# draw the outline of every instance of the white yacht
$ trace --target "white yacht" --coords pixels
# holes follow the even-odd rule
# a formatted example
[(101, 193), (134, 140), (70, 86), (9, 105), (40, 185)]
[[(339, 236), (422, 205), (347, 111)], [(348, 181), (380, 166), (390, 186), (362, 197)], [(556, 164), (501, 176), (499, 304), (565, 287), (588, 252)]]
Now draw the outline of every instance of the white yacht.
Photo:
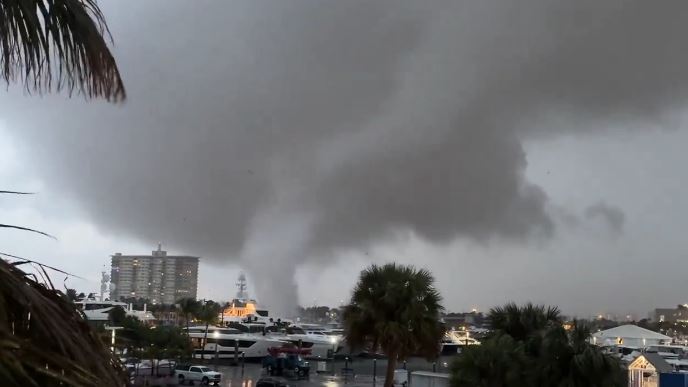
[(107, 322), (109, 319), (109, 311), (118, 306), (123, 308), (128, 316), (132, 316), (137, 318), (142, 321), (150, 321), (156, 319), (146, 308), (144, 304), (144, 311), (138, 311), (133, 309), (132, 306), (126, 303), (106, 300), (100, 301), (93, 298), (87, 298), (75, 301), (77, 308), (83, 313), (87, 320), (97, 322)]
[(287, 342), (267, 336), (245, 332), (235, 328), (209, 326), (207, 336), (207, 341), (203, 343), (206, 327), (204, 326), (194, 326), (189, 328), (188, 332), (194, 349), (193, 358), (200, 358), (202, 353), (205, 358), (214, 358), (216, 351), (218, 358), (234, 358), (236, 349), (238, 349), (237, 357), (242, 357), (242, 353), (245, 359), (251, 359), (262, 358), (268, 355), (268, 349), (275, 347), (283, 347)]
[(302, 326), (299, 328), (303, 329), (306, 335), (317, 339), (328, 339), (328, 341), (330, 337), (324, 330), (320, 329), (308, 329)]
[(259, 307), (257, 302), (248, 296), (246, 277), (241, 273), (237, 281), (237, 293), (235, 298), (226, 309), (222, 310), (219, 317), (228, 327), (219, 329), (233, 329), (235, 334), (243, 334), (247, 338), (253, 338), (259, 341), (271, 340), (283, 344), (292, 344), (310, 351), (309, 358), (327, 358), (329, 350), (335, 353), (339, 350), (340, 338), (335, 336), (329, 336), (314, 330), (309, 334), (304, 330), (294, 325), (292, 320), (274, 317), (270, 317), (267, 310)]
[(325, 340), (332, 344), (336, 344), (337, 346), (335, 350), (335, 353), (341, 348), (344, 340), (344, 335), (342, 329), (332, 329), (310, 325), (302, 324), (298, 326), (305, 331), (306, 335), (317, 340), (321, 341)]
[(342, 338), (344, 330), (337, 327), (333, 328), (317, 324), (310, 324), (298, 323), (297, 326), (304, 330), (308, 335), (313, 335), (318, 337), (329, 336), (334, 336)]
[(86, 319), (97, 324), (107, 323), (109, 320), (109, 313), (113, 308), (118, 306), (124, 309), (127, 316), (135, 317), (142, 321), (147, 322), (155, 320), (154, 315), (146, 310), (146, 306), (144, 303), (143, 311), (134, 310), (132, 304), (128, 304), (123, 302), (111, 301), (105, 298), (104, 294), (109, 290), (115, 289), (113, 285), (109, 284), (110, 280), (110, 276), (108, 272), (102, 271), (100, 294), (98, 297), (95, 293), (89, 293), (89, 295), (74, 302), (78, 310), (80, 310)]
[(452, 355), (460, 353), (462, 348), (466, 346), (473, 345), (478, 345), (481, 343), (479, 341), (471, 337), (468, 331), (460, 330), (462, 331), (451, 330), (446, 332), (444, 337), (441, 342), (441, 346), (440, 353), (443, 355)]
[(341, 341), (338, 337), (325, 335), (324, 333), (317, 333), (312, 330), (310, 334), (298, 326), (292, 326), (282, 327), (275, 325), (270, 326), (266, 326), (266, 333), (271, 336), (279, 339), (288, 341), (303, 348), (311, 348), (311, 353), (310, 358), (327, 358), (329, 353), (337, 353), (341, 348)]
[(228, 327), (250, 336), (257, 336), (260, 338), (266, 338), (293, 345), (310, 351), (310, 354), (303, 356), (310, 359), (327, 358), (330, 349), (335, 354), (340, 348), (340, 339), (326, 335), (310, 334), (307, 333), (299, 327), (278, 325), (273, 324), (269, 325), (258, 322), (250, 322), (244, 321), (240, 322), (232, 321), (228, 323)]
[(107, 321), (109, 318), (109, 313), (115, 306), (119, 306), (126, 310), (128, 309), (128, 304), (120, 302), (108, 301), (98, 301), (94, 299), (84, 299), (75, 301), (77, 307), (89, 321)]
[(332, 328), (334, 329), (326, 329), (323, 333), (328, 336), (333, 336), (337, 338), (340, 342), (344, 341), (344, 329), (336, 328)]

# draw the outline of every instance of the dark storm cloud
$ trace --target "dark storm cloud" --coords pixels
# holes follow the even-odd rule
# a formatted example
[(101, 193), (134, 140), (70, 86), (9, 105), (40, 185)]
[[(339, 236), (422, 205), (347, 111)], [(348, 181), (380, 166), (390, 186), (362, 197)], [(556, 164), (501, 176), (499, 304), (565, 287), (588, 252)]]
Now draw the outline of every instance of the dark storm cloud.
[(409, 230), (430, 241), (444, 243), (462, 235), (483, 240), (552, 234), (553, 224), (545, 210), (547, 194), (524, 179), (526, 160), (521, 141), (527, 137), (591, 131), (604, 125), (654, 120), (685, 104), (688, 61), (686, 46), (688, 3), (633, 1), (406, 1), (280, 1), (209, 1), (107, 2), (103, 4), (117, 42), (116, 49), (131, 99), (122, 107), (51, 98), (19, 99), (17, 93), (2, 97), (6, 122), (50, 185), (74, 197), (103, 228), (152, 241), (163, 240), (183, 250), (218, 259), (243, 259), (254, 277), (262, 275), (260, 296), (269, 303), (295, 302), (295, 293), (283, 290), (292, 284), (295, 267), (308, 258), (326, 260), (333, 250), (363, 247)]
[(611, 231), (618, 234), (622, 233), (626, 217), (623, 211), (617, 207), (609, 205), (604, 202), (599, 202), (586, 208), (585, 215), (589, 219), (594, 219), (598, 218), (604, 221)]

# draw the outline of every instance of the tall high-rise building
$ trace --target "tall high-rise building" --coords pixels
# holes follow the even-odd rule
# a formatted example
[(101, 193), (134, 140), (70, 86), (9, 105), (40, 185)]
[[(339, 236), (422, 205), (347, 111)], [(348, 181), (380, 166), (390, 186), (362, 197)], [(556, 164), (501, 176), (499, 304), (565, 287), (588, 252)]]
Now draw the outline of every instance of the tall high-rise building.
[(153, 251), (151, 255), (124, 255), (117, 253), (112, 256), (110, 296), (111, 300), (120, 300), (131, 297), (147, 299), (154, 304), (173, 304), (183, 298), (196, 298), (197, 294), (198, 272), (199, 257), (187, 256), (172, 256), (163, 251), (160, 244), (157, 251)]

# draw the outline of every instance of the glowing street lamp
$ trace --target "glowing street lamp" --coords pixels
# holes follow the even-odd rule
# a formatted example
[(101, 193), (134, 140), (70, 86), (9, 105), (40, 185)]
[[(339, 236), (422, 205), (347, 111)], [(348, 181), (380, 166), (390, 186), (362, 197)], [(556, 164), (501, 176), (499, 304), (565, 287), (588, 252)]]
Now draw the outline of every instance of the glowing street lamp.
[(218, 349), (219, 335), (220, 335), (218, 330), (215, 330), (213, 333), (213, 337), (215, 341), (215, 371), (219, 370), (218, 369)]
[(112, 327), (106, 326), (105, 329), (107, 330), (111, 330), (111, 350), (114, 354), (115, 348), (116, 330), (123, 329), (123, 327)]
[(338, 338), (334, 336), (331, 336), (330, 338), (330, 342), (332, 345), (332, 356), (334, 359), (334, 354), (335, 356), (338, 340)]

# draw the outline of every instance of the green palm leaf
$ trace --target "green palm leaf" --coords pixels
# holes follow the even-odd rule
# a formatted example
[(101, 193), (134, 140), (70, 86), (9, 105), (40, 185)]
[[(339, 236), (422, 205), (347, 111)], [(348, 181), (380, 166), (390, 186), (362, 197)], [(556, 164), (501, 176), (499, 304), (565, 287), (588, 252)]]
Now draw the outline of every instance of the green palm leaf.
[(442, 310), (440, 295), (433, 286), (434, 279), (429, 271), (422, 269), (418, 270), (410, 266), (388, 264), (383, 266), (373, 265), (362, 271), (359, 280), (354, 289), (350, 304), (344, 308), (343, 317), (347, 343), (353, 348), (361, 348), (368, 347), (374, 351), (379, 346), (388, 357), (388, 367), (385, 386), (389, 385), (397, 359), (402, 359), (414, 354), (434, 358), (438, 355), (439, 343), (444, 334), (444, 328), (439, 322), (439, 317)]
[(0, 378), (9, 385), (46, 386), (56, 385), (85, 386), (121, 386), (127, 378), (118, 370), (118, 360), (113, 356), (75, 308), (60, 292), (36, 281), (16, 266), (0, 259)]
[(106, 41), (110, 36), (104, 17), (94, 0), (0, 0), (0, 75), (8, 82), (19, 80), (23, 82), (28, 91), (42, 92), (54, 89), (59, 90), (66, 89), (71, 95), (74, 90), (88, 97), (101, 97), (114, 101), (124, 100), (126, 96), (122, 80), (114, 58), (109, 49)]
[(590, 331), (586, 325), (574, 320), (572, 329), (568, 332), (564, 329), (558, 308), (530, 304), (519, 306), (512, 302), (492, 309), (488, 315), (495, 334), (478, 346), (471, 346), (452, 366), (452, 383), (453, 387), (472, 386), (536, 386), (587, 387), (600, 386), (619, 387), (624, 385), (623, 371), (617, 359), (603, 352), (597, 347), (589, 343)]

